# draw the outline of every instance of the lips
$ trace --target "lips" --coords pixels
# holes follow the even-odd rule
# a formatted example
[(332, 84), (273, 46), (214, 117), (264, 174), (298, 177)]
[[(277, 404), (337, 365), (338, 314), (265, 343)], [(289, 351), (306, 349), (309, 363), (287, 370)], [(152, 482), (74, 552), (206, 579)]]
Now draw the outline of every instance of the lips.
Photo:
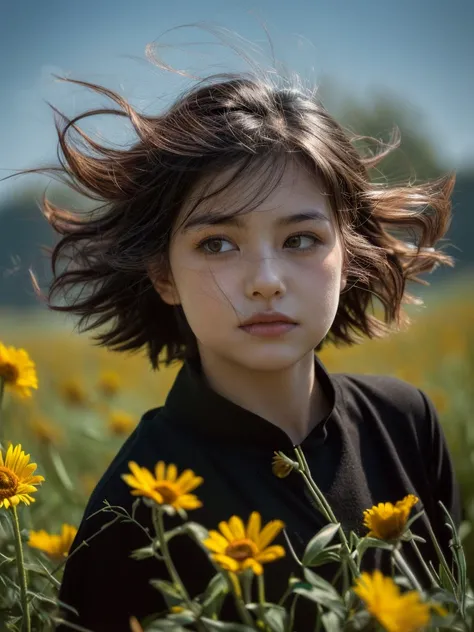
[(264, 313), (256, 314), (242, 324), (241, 327), (246, 327), (252, 325), (275, 324), (297, 324), (296, 322), (284, 314), (274, 312), (272, 313)]

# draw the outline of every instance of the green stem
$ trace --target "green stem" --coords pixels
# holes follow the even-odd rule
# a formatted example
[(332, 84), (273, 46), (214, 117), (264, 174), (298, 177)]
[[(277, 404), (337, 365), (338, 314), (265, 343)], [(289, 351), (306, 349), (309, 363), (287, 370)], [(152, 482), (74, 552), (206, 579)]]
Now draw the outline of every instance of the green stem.
[(299, 596), (298, 594), (295, 594), (292, 602), (290, 608), (289, 618), (288, 623), (288, 627), (286, 632), (293, 632), (294, 620), (295, 619), (296, 607)]
[[(237, 609), (243, 622), (253, 629), (255, 628), (254, 622), (250, 614), (245, 607), (245, 604), (240, 595), (236, 593), (233, 583), (227, 575), (227, 581), (230, 589), (234, 598), (234, 601)], [(242, 584), (240, 581), (239, 575), (236, 574), (237, 580), (239, 583), (241, 590), (243, 589)]]
[[(322, 512), (326, 517), (328, 522), (337, 523), (338, 521), (325, 497), (313, 479), (307, 462), (300, 446), (295, 446), (295, 451), (301, 471), (301, 473), (307, 484), (310, 492), (317, 502)], [(347, 560), (354, 578), (358, 577), (360, 573), (356, 564), (352, 557), (348, 542), (342, 526), (340, 525), (338, 530), (341, 541), (346, 553)]]
[(436, 551), (441, 564), (446, 573), (447, 576), (450, 583), (453, 595), (455, 595), (457, 600), (456, 582), (448, 565), (444, 555), (439, 545), (436, 537), (433, 531), (431, 524), (429, 520), (427, 520), (427, 526), (431, 540)]
[(264, 618), (265, 609), (264, 608), (264, 604), (266, 600), (265, 597), (265, 593), (264, 578), (263, 574), (257, 577), (258, 585), (258, 594), (259, 612), (259, 616), (263, 626), (266, 631), (268, 629), (265, 623)]
[(415, 552), (432, 585), (432, 587), (438, 587), (438, 583), (432, 573), (430, 569), (426, 563), (417, 545), (415, 540), (411, 539), (410, 543)]
[[(170, 555), (168, 544), (166, 540), (163, 517), (163, 511), (161, 507), (152, 508), (152, 517), (155, 529), (157, 533), (163, 555), (163, 560), (174, 585), (178, 587), (189, 610), (198, 616), (195, 605), (190, 598), (188, 593), (175, 567)], [(198, 626), (202, 629), (206, 629), (202, 624), (198, 621)]]
[(422, 592), (422, 588), (416, 577), (406, 561), (401, 553), (397, 547), (399, 545), (395, 545), (393, 551), (393, 555), (397, 564), (401, 568), (417, 591)]
[(324, 497), (317, 486), (312, 480), (307, 463), (300, 447), (295, 445), (295, 452), (300, 468), (300, 473), (305, 481), (309, 491), (316, 502), (319, 509), (328, 522), (338, 522), (331, 519), (330, 511), (326, 506), (326, 502)]
[(15, 537), (15, 546), (18, 572), (20, 583), (21, 603), (23, 615), (22, 626), (22, 632), (31, 632), (31, 625), (29, 607), (27, 596), (27, 579), (26, 570), (24, 564), (23, 548), (21, 538), (19, 520), (16, 506), (12, 507), (14, 533)]

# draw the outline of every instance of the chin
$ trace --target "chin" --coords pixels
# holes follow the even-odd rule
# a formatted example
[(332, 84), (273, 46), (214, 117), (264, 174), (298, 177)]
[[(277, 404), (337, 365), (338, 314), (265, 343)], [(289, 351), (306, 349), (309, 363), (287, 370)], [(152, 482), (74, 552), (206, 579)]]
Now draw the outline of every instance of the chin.
[(296, 349), (282, 348), (273, 347), (275, 348), (259, 349), (250, 349), (243, 355), (239, 353), (238, 356), (234, 356), (234, 361), (242, 366), (255, 371), (282, 371), (290, 368), (300, 361), (307, 353)]

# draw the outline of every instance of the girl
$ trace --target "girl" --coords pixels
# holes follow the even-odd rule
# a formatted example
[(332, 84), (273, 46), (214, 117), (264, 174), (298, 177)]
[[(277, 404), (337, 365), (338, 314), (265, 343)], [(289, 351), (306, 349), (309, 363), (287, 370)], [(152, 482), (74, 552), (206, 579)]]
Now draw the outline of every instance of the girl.
[[(169, 577), (156, 560), (134, 560), (130, 552), (149, 543), (138, 526), (119, 522), (100, 530), (112, 517), (101, 510), (104, 500), (130, 510), (134, 498), (122, 477), (132, 461), (152, 471), (159, 460), (176, 465), (179, 473), (188, 468), (204, 480), (197, 493), (203, 506), (193, 511), (191, 519), (212, 529), (235, 513), (246, 520), (252, 511), (260, 512), (263, 522), (281, 519), (297, 554), (324, 523), (308, 499), (300, 476), (294, 472), (282, 479), (272, 472), (272, 459), (277, 449), (291, 454), (293, 445), (301, 445), (315, 479), (345, 530), (364, 534), (363, 511), (380, 502), (395, 502), (410, 493), (419, 498), (448, 557), (449, 535), (437, 502), (441, 499), (459, 524), (459, 495), (452, 464), (434, 406), (420, 389), (392, 377), (328, 373), (315, 353), (326, 343), (348, 344), (383, 335), (408, 321), (401, 304), (414, 302), (405, 285), (439, 264), (451, 264), (450, 257), (434, 248), (448, 229), (454, 175), (422, 185), (393, 186), (372, 183), (368, 171), (387, 153), (366, 157), (357, 152), (341, 127), (309, 93), (279, 87), (252, 75), (220, 75), (201, 82), (158, 116), (141, 115), (120, 96), (98, 85), (74, 81), (110, 98), (119, 108), (90, 111), (58, 128), (62, 156), (59, 171), (69, 184), (102, 204), (85, 219), (44, 201), (45, 216), (62, 236), (52, 255), (54, 277), (47, 301), (51, 309), (78, 314), (86, 330), (101, 327), (97, 342), (119, 352), (146, 349), (152, 368), (182, 360), (183, 365), (164, 405), (146, 412), (101, 479), (89, 501), (72, 550), (96, 533), (66, 564), (60, 595), (65, 619), (95, 632), (128, 630), (130, 615), (142, 618), (165, 609), (160, 595), (148, 580)], [(76, 126), (80, 119), (103, 112), (127, 117), (139, 137), (130, 149), (114, 149), (97, 144)], [(171, 550), (178, 570), (192, 595), (202, 592), (213, 572), (204, 554), (188, 537), (173, 538)], [(266, 574), (267, 599), (278, 601), (296, 567), (288, 554)], [(420, 545), (426, 559), (437, 561), (423, 518), (416, 531), (428, 541)], [(312, 619), (303, 601), (296, 629), (306, 630)], [(366, 568), (387, 566), (381, 551), (366, 558)], [(152, 531), (149, 509), (142, 504), (136, 518)], [(63, 305), (52, 305), (53, 296), (81, 288)], [(375, 297), (383, 308), (383, 321), (371, 312)], [(73, 129), (82, 137), (75, 146), (68, 133)], [(57, 263), (65, 257), (70, 264), (59, 271)], [(419, 560), (406, 554), (415, 570)], [(275, 543), (285, 544), (281, 532)]]

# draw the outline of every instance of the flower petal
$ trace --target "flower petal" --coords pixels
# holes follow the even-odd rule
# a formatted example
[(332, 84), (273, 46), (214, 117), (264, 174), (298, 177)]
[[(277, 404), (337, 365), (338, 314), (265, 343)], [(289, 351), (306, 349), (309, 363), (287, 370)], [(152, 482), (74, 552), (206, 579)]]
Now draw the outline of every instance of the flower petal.
[(260, 550), (261, 551), (267, 547), (269, 543), (273, 541), (274, 539), (284, 527), (284, 523), (280, 520), (273, 520), (268, 523), (263, 529), (260, 534), (259, 539), (257, 543)]
[(238, 562), (234, 559), (228, 556), (221, 554), (214, 554), (210, 557), (217, 563), (226, 570), (235, 572), (239, 570), (240, 566)]
[(280, 558), (285, 556), (285, 550), (282, 546), (278, 545), (275, 545), (268, 547), (260, 553), (256, 555), (255, 559), (258, 561), (263, 563), (273, 561)]
[(177, 467), (174, 463), (170, 463), (167, 470), (166, 479), (167, 480), (171, 482), (175, 482), (177, 477)]
[(261, 516), (259, 512), (254, 511), (250, 515), (247, 526), (247, 537), (257, 544), (258, 544), (259, 540), (259, 536), (261, 527)]
[(241, 518), (235, 515), (230, 518), (229, 523), (229, 527), (235, 539), (245, 539), (245, 530), (243, 522)]

